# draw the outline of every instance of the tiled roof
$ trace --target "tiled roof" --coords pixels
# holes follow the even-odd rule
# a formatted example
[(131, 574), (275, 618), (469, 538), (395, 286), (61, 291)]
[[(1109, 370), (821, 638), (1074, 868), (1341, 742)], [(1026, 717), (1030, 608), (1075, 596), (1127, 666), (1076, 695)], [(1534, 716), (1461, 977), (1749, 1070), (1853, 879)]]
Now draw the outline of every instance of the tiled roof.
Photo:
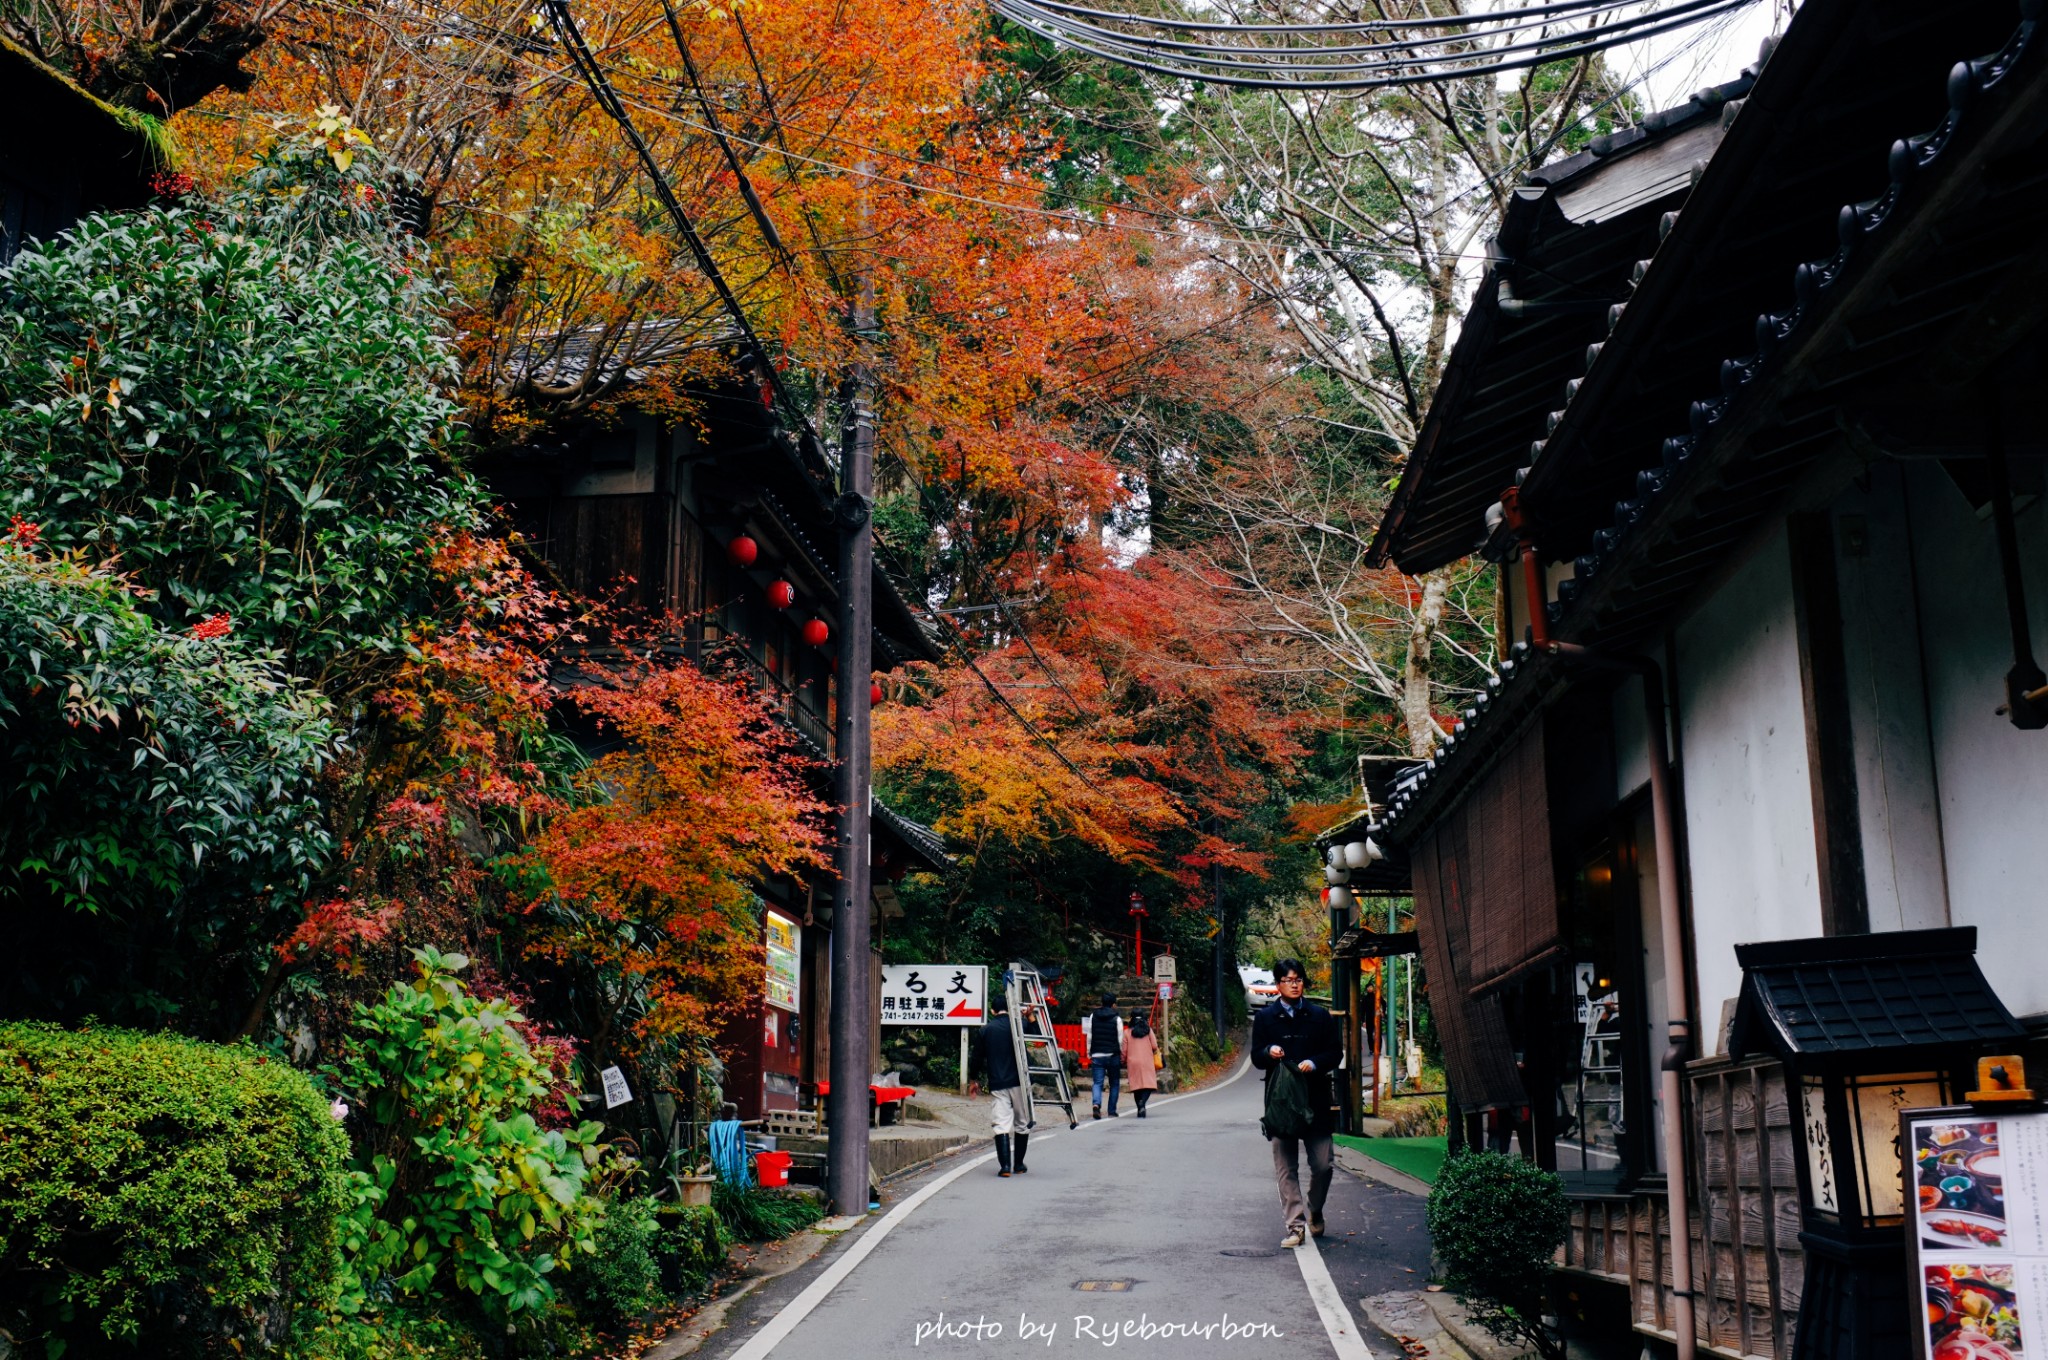
[(1793, 940), (1736, 946), (1745, 975), (1730, 1039), (1730, 1054), (1738, 1060), (1762, 1051), (1788, 1061), (1812, 1061), (2017, 1041), (2026, 1033), (1994, 992), (1975, 963), (1976, 930), (1968, 927)]
[[(1662, 464), (1639, 473), (1636, 494), (1615, 506), (1612, 523), (1598, 532), (1547, 610), (1552, 635), (1578, 643), (1608, 642), (1657, 620), (1739, 542), (1813, 458), (1812, 436), (1804, 425), (1783, 432), (1780, 445), (1756, 448), (1727, 434), (1755, 435), (1743, 424), (1751, 406), (1783, 397), (1773, 387), (1789, 357), (1809, 342), (1872, 257), (1883, 256), (1942, 180), (1988, 130), (2004, 129), (2007, 112), (2024, 95), (2048, 101), (2048, 44), (2038, 19), (2027, 16), (1994, 53), (1953, 66), (1947, 81), (1948, 113), (1937, 126), (1892, 144), (1887, 185), (1878, 196), (1840, 209), (1836, 250), (1826, 257), (1787, 267), (1794, 304), (1755, 318), (1756, 350), (1720, 364), (1720, 392), (1691, 403), (1688, 432), (1664, 440)], [(1376, 833), (1395, 841), (1445, 808), (1563, 684), (1561, 663), (1518, 642), (1410, 789), (1391, 798)], [(1974, 206), (1975, 220), (2009, 224), (2039, 220), (2039, 204), (2030, 199), (2015, 208)], [(1835, 438), (1834, 401), (1823, 400), (1804, 418)], [(2042, 193), (2039, 176), (2008, 179), (2015, 192)], [(1863, 359), (1896, 361), (1896, 354), (1865, 343)], [(1981, 292), (1983, 266), (1960, 260)], [(1553, 429), (1572, 417), (1571, 402), (1552, 417)], [(1647, 552), (1652, 528), (1659, 534), (1657, 553)]]
[(1709, 155), (1755, 77), (1753, 70), (1624, 130), (1594, 139), (1584, 151), (1529, 173), (1509, 199), (1497, 237), (1418, 437), (1371, 547), (1375, 563), (1391, 558), (1413, 575), (1467, 555), (1482, 537), (1481, 514), (1509, 483), (1562, 388), (1586, 370), (1590, 345), (1605, 334), (1604, 313), (1625, 294), (1628, 270), (1654, 244), (1658, 211), (1682, 201), (1698, 163)]
[(928, 827), (894, 810), (878, 797), (872, 803), (873, 818), (899, 839), (934, 872), (944, 872), (954, 866), (954, 861), (947, 853), (945, 840)]

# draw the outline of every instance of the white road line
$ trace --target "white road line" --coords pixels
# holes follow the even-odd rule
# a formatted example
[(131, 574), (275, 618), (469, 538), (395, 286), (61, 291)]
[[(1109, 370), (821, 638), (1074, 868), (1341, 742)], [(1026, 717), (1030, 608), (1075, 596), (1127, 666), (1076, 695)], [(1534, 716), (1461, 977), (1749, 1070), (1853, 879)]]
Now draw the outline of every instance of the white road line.
[[(774, 1350), (876, 1247), (920, 1205), (961, 1176), (994, 1160), (993, 1152), (969, 1160), (919, 1189), (866, 1231), (831, 1265), (732, 1356), (730, 1360), (767, 1360)], [(1233, 1083), (1251, 1068), (1248, 1057), (1230, 1077), (1205, 1089), (1161, 1099), (1158, 1104), (1204, 1095)], [(1352, 1360), (1359, 1356), (1372, 1360), (1365, 1351), (1346, 1352), (1339, 1348), (1340, 1360)], [(1032, 1135), (1041, 1146), (1058, 1135), (1049, 1133)], [(1323, 1279), (1336, 1299), (1335, 1287), (1324, 1270)], [(1318, 1312), (1323, 1312), (1323, 1303), (1318, 1299)]]
[(1373, 1354), (1359, 1334), (1348, 1308), (1321, 1255), (1314, 1238), (1308, 1238), (1294, 1253), (1309, 1293), (1327, 1333), (1337, 1360), (1374, 1360)]
[(836, 1261), (763, 1327), (731, 1360), (767, 1360), (774, 1348), (796, 1328), (892, 1231), (925, 1201), (961, 1176), (994, 1160), (993, 1151), (966, 1162), (919, 1189), (858, 1238)]

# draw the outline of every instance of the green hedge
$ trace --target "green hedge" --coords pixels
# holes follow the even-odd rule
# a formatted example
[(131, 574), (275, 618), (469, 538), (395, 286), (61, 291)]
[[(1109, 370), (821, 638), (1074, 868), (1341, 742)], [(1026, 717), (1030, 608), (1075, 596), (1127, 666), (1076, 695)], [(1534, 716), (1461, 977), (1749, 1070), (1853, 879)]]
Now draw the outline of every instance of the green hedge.
[(180, 1038), (111, 1029), (66, 1030), (39, 1024), (0, 1024), (0, 1319), (58, 1356), (70, 1343), (87, 1353), (104, 1353), (106, 1338), (145, 1343), (154, 1355), (256, 1352), (284, 1342), (296, 1308), (333, 1302), (339, 1266), (337, 1220), (346, 1205), (347, 1142), (325, 1099), (304, 1075), (250, 1047), (220, 1047)]
[(1474, 1320), (1499, 1339), (1531, 1346), (1546, 1358), (1564, 1356), (1562, 1340), (1542, 1322), (1544, 1293), (1556, 1251), (1569, 1231), (1569, 1208), (1561, 1178), (1521, 1158), (1500, 1152), (1467, 1150), (1442, 1163), (1427, 1203), (1426, 1218), (1434, 1252), (1445, 1264), (1449, 1283), (1465, 1297)]

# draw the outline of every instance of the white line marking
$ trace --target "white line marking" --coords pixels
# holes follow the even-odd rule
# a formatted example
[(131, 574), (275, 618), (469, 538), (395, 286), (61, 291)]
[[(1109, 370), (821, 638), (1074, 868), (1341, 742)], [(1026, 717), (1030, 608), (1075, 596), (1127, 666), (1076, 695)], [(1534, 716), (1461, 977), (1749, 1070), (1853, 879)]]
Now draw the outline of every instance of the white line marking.
[[(968, 1172), (994, 1161), (993, 1151), (966, 1162), (919, 1189), (866, 1231), (826, 1270), (761, 1328), (730, 1360), (767, 1360), (775, 1348), (876, 1248), (887, 1235), (925, 1201)], [(1159, 1105), (1220, 1090), (1243, 1076), (1250, 1068), (1249, 1055), (1229, 1078), (1212, 1086), (1159, 1100)], [(1366, 1351), (1344, 1352), (1340, 1349), (1341, 1360), (1372, 1359)], [(1032, 1134), (1042, 1146), (1058, 1134)], [(1323, 1278), (1336, 1298), (1334, 1285), (1324, 1270)]]
[(763, 1327), (733, 1356), (731, 1360), (767, 1360), (776, 1345), (786, 1338), (887, 1235), (927, 1199), (968, 1172), (994, 1161), (993, 1151), (966, 1162), (913, 1193), (856, 1240), (836, 1261)]
[(1306, 1286), (1331, 1342), (1335, 1356), (1340, 1360), (1374, 1360), (1372, 1353), (1358, 1332), (1340, 1291), (1333, 1280), (1313, 1238), (1307, 1238), (1294, 1253)]

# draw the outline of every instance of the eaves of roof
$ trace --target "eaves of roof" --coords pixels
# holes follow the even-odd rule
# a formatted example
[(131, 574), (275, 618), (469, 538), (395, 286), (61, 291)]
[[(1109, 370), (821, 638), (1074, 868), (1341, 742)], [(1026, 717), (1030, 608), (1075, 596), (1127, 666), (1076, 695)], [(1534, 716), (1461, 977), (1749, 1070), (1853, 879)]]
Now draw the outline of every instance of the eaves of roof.
[[(1893, 400), (1931, 401), (2010, 340), (2014, 320), (2030, 310), (2016, 285), (2040, 254), (2038, 225), (2048, 208), (2048, 41), (2040, 20), (2028, 17), (1994, 52), (1955, 64), (1945, 85), (1950, 108), (1935, 126), (1893, 143), (1882, 191), (1834, 213), (1839, 240), (1832, 254), (1779, 269), (1789, 301), (1753, 318), (1753, 347), (1731, 353), (1718, 364), (1718, 383), (1670, 415), (1659, 461), (1637, 474), (1635, 494), (1618, 502), (1548, 609), (1556, 636), (1585, 644), (1612, 645), (1658, 623), (1769, 513), (1826, 450), (1841, 446), (1844, 415)], [(2032, 316), (2042, 315), (2041, 279), (2035, 266)], [(1989, 319), (1983, 310), (1991, 303), (2011, 307), (2011, 314)], [(1989, 339), (1968, 332), (1992, 320)]]
[[(1570, 560), (1588, 551), (1617, 503), (1636, 494), (1638, 473), (1659, 463), (1659, 442), (1669, 434), (1669, 412), (1716, 385), (1722, 360), (1754, 348), (1757, 318), (1792, 301), (1788, 262), (1824, 256), (1837, 242), (1836, 210), (1882, 182), (1893, 142), (1928, 128), (1944, 115), (1943, 77), (1955, 61), (1996, 48), (2013, 33), (2018, 11), (2012, 0), (1958, 0), (1941, 6), (1872, 4), (1867, 0), (1807, 0), (1770, 56), (1734, 123), (1681, 209), (1662, 218), (1657, 247), (1631, 270), (1632, 287), (1588, 352), (1589, 366), (1542, 422), (1543, 433), (1521, 453), (1520, 502), (1541, 551), (1551, 560)], [(1497, 532), (1488, 554), (1500, 558), (1512, 546)]]
[[(1499, 233), (1489, 245), (1489, 259), (1411, 453), (1370, 547), (1375, 565), (1393, 559), (1406, 573), (1421, 573), (1468, 554), (1480, 536), (1480, 514), (1508, 483), (1564, 385), (1584, 372), (1586, 347), (1604, 333), (1604, 313), (1622, 295), (1627, 270), (1652, 245), (1658, 213), (1682, 200), (1696, 166), (1719, 139), (1724, 114), (1749, 92), (1753, 70), (1625, 130), (1596, 139), (1586, 150), (1528, 174), (1509, 199)], [(1513, 292), (1515, 303), (1503, 305), (1504, 290)]]
[[(1970, 345), (1929, 339), (1998, 320), (1984, 311), (2013, 263), (2038, 252), (2033, 225), (2048, 216), (2048, 38), (2032, 7), (1995, 52), (1953, 65), (1945, 85), (1949, 110), (1932, 128), (1891, 144), (1887, 181), (1876, 196), (1840, 208), (1836, 251), (1801, 264), (1780, 260), (1780, 278), (1789, 277), (1793, 304), (1755, 319), (1756, 349), (1721, 362), (1719, 390), (1668, 412), (1691, 427), (1662, 441), (1663, 463), (1640, 474), (1638, 495), (1622, 503), (1548, 609), (1553, 637), (1612, 649), (1663, 619), (1738, 545), (1837, 434), (1836, 414), (1846, 391), (1884, 390), (1902, 369), (1936, 370)], [(1376, 830), (1387, 843), (1410, 844), (1450, 808), (1568, 682), (1565, 664), (1519, 642), (1410, 789), (1393, 797)], [(1956, 238), (1961, 223), (1976, 231), (1968, 242)]]
[(935, 873), (944, 873), (953, 867), (955, 862), (947, 852), (945, 840), (930, 828), (899, 812), (878, 797), (871, 804), (874, 821), (889, 834), (902, 843), (924, 867)]

